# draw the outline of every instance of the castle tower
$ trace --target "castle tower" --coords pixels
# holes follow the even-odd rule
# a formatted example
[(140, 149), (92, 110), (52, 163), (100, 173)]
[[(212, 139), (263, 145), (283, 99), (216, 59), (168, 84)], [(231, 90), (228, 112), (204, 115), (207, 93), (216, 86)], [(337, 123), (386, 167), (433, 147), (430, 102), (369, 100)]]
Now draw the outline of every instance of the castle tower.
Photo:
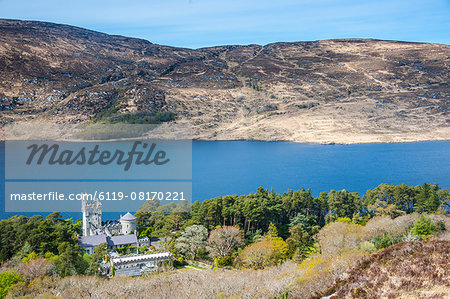
[(101, 229), (102, 225), (101, 220), (102, 206), (98, 199), (94, 198), (94, 200), (82, 200), (83, 225), (83, 236), (87, 236), (94, 235), (95, 230)]
[(136, 228), (136, 217), (131, 214), (128, 211), (125, 215), (120, 217), (121, 228), (121, 232), (123, 235), (127, 235), (133, 232), (135, 232)]

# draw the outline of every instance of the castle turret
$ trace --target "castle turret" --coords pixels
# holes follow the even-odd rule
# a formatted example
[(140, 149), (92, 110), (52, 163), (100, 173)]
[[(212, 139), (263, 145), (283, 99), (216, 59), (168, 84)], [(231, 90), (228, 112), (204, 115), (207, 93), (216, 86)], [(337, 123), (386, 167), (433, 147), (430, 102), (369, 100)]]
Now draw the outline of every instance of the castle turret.
[(121, 231), (123, 235), (127, 235), (131, 233), (135, 232), (136, 228), (136, 217), (131, 214), (132, 213), (127, 212), (125, 215), (120, 217), (121, 229)]
[(95, 197), (94, 200), (82, 200), (83, 225), (83, 236), (87, 236), (94, 235), (96, 230), (101, 229), (102, 225), (101, 221), (102, 209), (102, 204)]

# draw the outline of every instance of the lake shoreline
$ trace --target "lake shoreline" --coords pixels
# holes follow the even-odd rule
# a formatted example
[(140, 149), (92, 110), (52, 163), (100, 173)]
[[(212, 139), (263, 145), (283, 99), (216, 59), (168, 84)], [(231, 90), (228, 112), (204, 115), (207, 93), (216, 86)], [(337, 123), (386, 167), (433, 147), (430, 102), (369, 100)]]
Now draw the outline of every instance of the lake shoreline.
[(310, 141), (300, 140), (278, 139), (274, 140), (260, 139), (221, 139), (199, 138), (193, 138), (192, 141), (207, 141), (212, 142), (217, 141), (221, 142), (228, 141), (236, 141), (259, 142), (277, 142), (296, 143), (300, 144), (323, 145), (342, 145), (375, 144), (398, 144), (407, 143), (430, 142), (446, 142), (450, 141), (450, 138), (442, 139), (415, 139), (407, 140), (385, 141), (352, 141), (354, 142), (348, 141), (345, 142), (341, 141)]
[[(203, 138), (201, 137), (197, 138), (195, 137), (191, 139), (175, 139), (178, 140), (207, 141), (237, 141), (260, 142), (287, 142), (303, 144), (322, 145), (347, 145), (370, 144), (398, 144), (405, 143), (428, 142), (441, 142), (450, 141), (450, 137), (446, 138), (410, 138), (406, 139), (386, 140), (342, 140), (336, 139), (335, 141), (331, 140), (311, 140), (307, 139), (303, 140), (283, 139), (267, 139), (245, 138)], [(102, 140), (71, 140), (71, 142), (108, 142), (127, 141), (131, 139), (125, 139)], [(6, 141), (1, 131), (0, 134), (0, 144)], [(172, 140), (169, 138), (167, 139), (159, 139), (162, 140)]]

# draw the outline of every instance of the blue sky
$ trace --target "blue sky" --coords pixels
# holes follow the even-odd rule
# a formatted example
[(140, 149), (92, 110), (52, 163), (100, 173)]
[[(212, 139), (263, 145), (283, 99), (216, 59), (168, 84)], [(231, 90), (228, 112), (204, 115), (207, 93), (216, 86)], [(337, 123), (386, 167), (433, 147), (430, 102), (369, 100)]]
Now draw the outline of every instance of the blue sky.
[(73, 25), (108, 33), (143, 38), (155, 43), (168, 45), (194, 48), (227, 44), (264, 44), (281, 41), (297, 41), (339, 38), (371, 38), (397, 40), (431, 42), (450, 44), (450, 0), (407, 0), (348, 1), (344, 0), (302, 0), (298, 1), (286, 0), (164, 0), (155, 1), (121, 0), (80, 0), (76, 1), (46, 0), (0, 0), (0, 18), (7, 18), (48, 21)]

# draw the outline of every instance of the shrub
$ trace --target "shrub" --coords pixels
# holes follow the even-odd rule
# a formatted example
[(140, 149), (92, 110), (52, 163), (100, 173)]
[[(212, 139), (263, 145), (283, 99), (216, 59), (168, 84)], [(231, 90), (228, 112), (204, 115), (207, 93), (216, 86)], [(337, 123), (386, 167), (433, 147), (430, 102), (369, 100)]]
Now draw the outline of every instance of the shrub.
[(303, 261), (304, 259), (312, 254), (318, 253), (319, 252), (317, 248), (313, 245), (314, 246), (302, 247), (298, 247), (295, 251), (293, 255), (292, 260), (297, 263), (299, 263)]
[(349, 223), (347, 224), (352, 223), (352, 220), (348, 217), (339, 217), (334, 221), (336, 222)]
[(4, 299), (7, 294), (10, 288), (15, 284), (19, 282), (23, 281), (20, 274), (16, 272), (2, 272), (4, 273), (0, 273), (0, 299)]
[(407, 235), (403, 236), (402, 241), (403, 242), (416, 242), (421, 240), (420, 238), (412, 234), (410, 230)]
[(176, 259), (177, 263), (181, 264), (179, 265), (184, 265), (185, 263), (185, 261), (183, 257), (181, 256), (180, 256)]
[(437, 229), (440, 231), (444, 231), (446, 230), (445, 223), (443, 220), (439, 220), (437, 223)]
[(450, 216), (447, 214), (430, 214), (432, 215), (427, 215), (431, 220), (437, 227), (438, 231), (438, 235), (439, 239), (444, 240), (450, 240), (450, 229), (449, 231), (450, 225)]
[(233, 259), (229, 256), (221, 257), (219, 256), (214, 259), (214, 266), (219, 268), (232, 265), (232, 263)]
[(175, 267), (180, 267), (185, 265), (186, 263), (183, 257), (184, 256), (179, 255), (175, 255), (174, 258), (169, 260), (168, 263), (171, 266), (177, 268)]
[(395, 233), (385, 233), (372, 239), (372, 242), (377, 250), (384, 249), (396, 244), (402, 242), (403, 238), (403, 234)]
[(136, 253), (137, 248), (136, 246), (126, 245), (118, 248), (117, 247), (117, 251), (118, 253), (123, 255), (132, 253)]
[(361, 243), (360, 248), (362, 250), (369, 253), (374, 253), (376, 251), (376, 247), (375, 246), (372, 242), (366, 241), (365, 241)]
[(27, 263), (38, 258), (39, 257), (34, 251), (30, 253), (26, 256), (22, 258), (22, 262), (25, 263)]
[(147, 252), (148, 249), (147, 246), (141, 246), (140, 248), (139, 246), (138, 252), (139, 250), (139, 254), (145, 254), (143, 253)]
[(419, 237), (424, 240), (430, 239), (432, 236), (437, 234), (437, 228), (431, 220), (430, 218), (426, 218), (422, 214), (419, 219), (415, 221), (413, 226), (411, 229), (411, 233), (416, 236)]

